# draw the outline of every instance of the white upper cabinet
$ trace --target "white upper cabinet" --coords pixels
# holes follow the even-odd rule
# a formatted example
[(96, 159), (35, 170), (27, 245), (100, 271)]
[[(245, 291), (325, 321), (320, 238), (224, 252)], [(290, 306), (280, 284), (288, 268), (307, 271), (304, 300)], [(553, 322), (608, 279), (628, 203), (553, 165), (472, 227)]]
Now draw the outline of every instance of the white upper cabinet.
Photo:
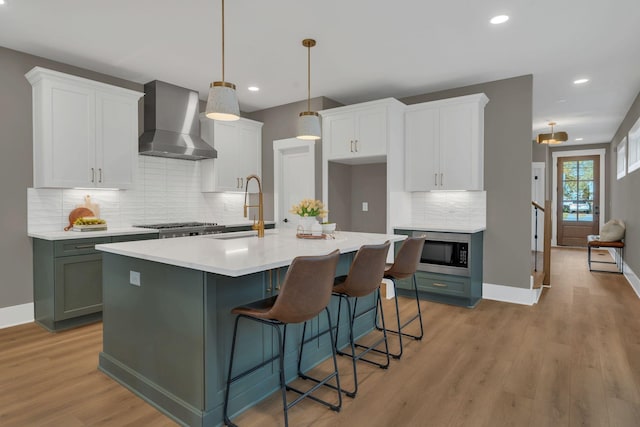
[(320, 112), (322, 119), (324, 155), (326, 160), (344, 160), (384, 156), (387, 154), (390, 134), (389, 125), (389, 114), (398, 114), (399, 108), (404, 107), (399, 101), (390, 98), (381, 100), (331, 109)]
[(217, 150), (217, 159), (200, 160), (202, 179), (202, 192), (244, 191), (247, 176), (255, 174), (261, 177), (261, 145), (262, 123), (244, 118), (230, 122), (210, 120), (202, 113), (200, 117), (201, 125), (201, 135), (203, 139)]
[(35, 66), (26, 76), (33, 88), (33, 117), (34, 187), (72, 188), (77, 187), (120, 188), (132, 188), (137, 164), (138, 140), (138, 100), (143, 93), (105, 84)]
[(411, 105), (406, 108), (405, 115), (405, 191), (458, 190), (483, 190), (484, 136), (484, 108), (489, 100), (484, 94), (472, 95)]

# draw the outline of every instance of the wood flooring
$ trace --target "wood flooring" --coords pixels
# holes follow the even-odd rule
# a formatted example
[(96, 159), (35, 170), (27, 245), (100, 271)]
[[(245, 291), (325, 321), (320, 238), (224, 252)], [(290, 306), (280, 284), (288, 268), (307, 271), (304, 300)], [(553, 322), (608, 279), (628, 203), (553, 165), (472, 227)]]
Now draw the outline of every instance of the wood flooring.
[[(426, 337), (421, 341), (407, 341), (402, 360), (393, 360), (387, 371), (359, 363), (360, 390), (355, 400), (345, 397), (342, 412), (336, 413), (311, 401), (304, 401), (290, 411), (290, 426), (492, 426), (565, 426), (634, 427), (640, 425), (640, 301), (622, 275), (588, 272), (585, 249), (553, 248), (552, 288), (545, 288), (538, 304), (531, 307), (484, 300), (473, 310), (426, 302), (422, 304)], [(101, 324), (96, 324), (52, 335), (32, 323), (0, 330), (0, 426), (172, 426), (176, 424), (145, 402), (95, 369), (101, 344)], [(283, 426), (280, 396), (276, 393), (234, 419), (241, 427)], [(339, 360), (342, 382), (350, 387), (349, 360), (343, 357)], [(402, 299), (403, 313), (408, 314), (412, 308), (411, 301)]]

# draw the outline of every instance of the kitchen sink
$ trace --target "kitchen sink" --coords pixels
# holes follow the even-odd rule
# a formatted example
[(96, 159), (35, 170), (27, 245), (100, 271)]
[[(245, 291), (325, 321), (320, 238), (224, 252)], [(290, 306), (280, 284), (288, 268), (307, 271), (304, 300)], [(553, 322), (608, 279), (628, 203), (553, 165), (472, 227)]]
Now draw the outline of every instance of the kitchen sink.
[[(257, 237), (257, 231), (251, 230), (253, 231), (244, 231), (228, 233), (213, 234), (204, 236), (204, 237), (221, 240), (231, 240), (250, 237)], [(265, 237), (276, 234), (275, 232), (269, 233), (267, 230), (265, 233)]]

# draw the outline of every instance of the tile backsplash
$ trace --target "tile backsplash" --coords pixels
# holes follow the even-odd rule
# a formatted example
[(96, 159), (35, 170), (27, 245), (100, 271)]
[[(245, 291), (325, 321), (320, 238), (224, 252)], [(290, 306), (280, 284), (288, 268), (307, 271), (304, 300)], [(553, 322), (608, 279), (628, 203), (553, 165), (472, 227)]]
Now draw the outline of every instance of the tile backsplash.
[(200, 162), (147, 156), (138, 156), (138, 167), (134, 188), (128, 190), (62, 189), (28, 188), (28, 228), (29, 232), (60, 231), (67, 225), (69, 212), (79, 205), (83, 204), (85, 195), (90, 195), (93, 202), (100, 206), (100, 217), (106, 220), (110, 227), (117, 228), (140, 224), (183, 221), (217, 222), (224, 224), (242, 223), (248, 221), (243, 216), (244, 197), (242, 193), (201, 193)]
[(486, 191), (435, 191), (433, 192), (418, 192), (412, 193), (412, 214), (411, 218), (413, 224), (427, 224), (440, 227), (453, 226), (486, 227)]

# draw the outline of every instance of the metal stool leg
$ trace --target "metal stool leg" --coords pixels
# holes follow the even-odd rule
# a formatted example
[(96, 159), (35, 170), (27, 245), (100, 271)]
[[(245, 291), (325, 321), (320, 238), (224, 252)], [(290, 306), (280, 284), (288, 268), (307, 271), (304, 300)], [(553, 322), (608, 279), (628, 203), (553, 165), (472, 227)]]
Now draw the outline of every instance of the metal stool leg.
[(224, 421), (225, 425), (228, 426), (235, 427), (236, 425), (232, 423), (228, 416), (228, 405), (230, 392), (230, 388), (232, 380), (232, 376), (233, 363), (235, 352), (238, 324), (240, 317), (241, 316), (237, 316), (235, 320), (234, 327), (232, 342), (231, 353), (228, 373), (226, 387), (223, 411)]
[[(358, 298), (354, 298), (354, 305), (352, 310), (348, 295), (339, 295), (340, 301), (344, 298), (347, 304), (347, 308), (349, 317), (349, 343), (351, 350), (350, 354), (337, 349), (337, 354), (350, 357), (352, 358), (352, 366), (354, 378), (354, 391), (345, 391), (345, 394), (350, 397), (355, 397), (358, 390), (357, 367), (357, 361), (361, 360), (370, 364), (377, 366), (382, 369), (387, 369), (390, 363), (389, 356), (388, 339), (384, 325), (384, 314), (382, 310), (382, 303), (379, 290), (376, 290), (376, 297), (375, 307), (372, 307), (360, 313), (357, 313), (357, 304)], [(353, 326), (356, 319), (371, 311), (377, 311), (379, 306), (381, 313), (381, 319), (383, 323), (383, 337), (369, 346), (362, 345), (355, 342), (353, 331)], [(363, 357), (370, 352), (375, 352), (385, 354), (386, 360), (383, 364)], [(374, 348), (383, 342), (386, 346), (384, 351)], [(355, 347), (364, 349), (359, 354)], [(339, 302), (339, 309), (341, 305)]]
[[(388, 279), (392, 281), (394, 289), (394, 295), (396, 310), (396, 317), (398, 328), (397, 330), (387, 329), (387, 332), (398, 335), (399, 341), (399, 353), (390, 353), (391, 356), (396, 359), (400, 359), (403, 353), (403, 342), (402, 338), (403, 336), (412, 338), (416, 340), (421, 340), (424, 335), (423, 321), (422, 320), (419, 295), (418, 293), (416, 277), (414, 273), (412, 277), (412, 282), (414, 293), (417, 309), (417, 314), (410, 318), (405, 323), (401, 323), (397, 293), (396, 283), (394, 279)], [(407, 334), (401, 330), (411, 323), (418, 318), (420, 325), (420, 335)], [(377, 323), (377, 316), (376, 318), (376, 326), (380, 331), (381, 329)]]
[[(320, 333), (305, 340), (307, 321), (303, 327), (303, 332), (298, 360), (298, 376), (303, 379), (313, 381), (318, 384), (305, 392), (296, 389), (287, 385), (287, 390), (293, 391), (302, 395), (289, 406), (292, 406), (305, 397), (306, 397), (323, 404), (336, 412), (340, 411), (342, 403), (342, 389), (340, 383), (336, 354), (336, 340), (334, 340), (332, 331), (333, 331), (329, 309), (325, 307), (329, 328), (325, 331)], [(334, 367), (334, 371), (322, 380), (309, 376), (302, 372), (301, 367), (301, 363), (304, 345), (314, 339), (329, 332), (330, 343), (331, 341), (332, 356)], [(338, 393), (338, 404), (334, 405), (319, 399), (310, 394), (323, 385), (337, 391)], [(336, 385), (329, 384), (328, 381), (335, 377), (336, 379)]]

